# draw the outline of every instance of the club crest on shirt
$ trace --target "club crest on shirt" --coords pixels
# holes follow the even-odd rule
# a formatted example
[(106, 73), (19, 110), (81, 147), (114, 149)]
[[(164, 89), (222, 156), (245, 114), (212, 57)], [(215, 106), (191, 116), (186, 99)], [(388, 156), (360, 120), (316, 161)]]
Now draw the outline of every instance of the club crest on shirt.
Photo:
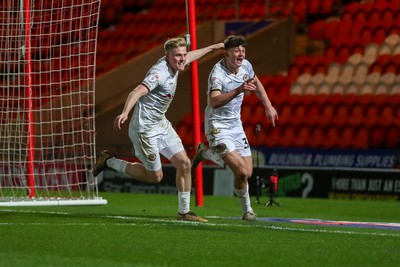
[(149, 80), (152, 84), (153, 83), (157, 80), (158, 80), (158, 76), (156, 75), (151, 75), (149, 76)]
[(164, 97), (169, 99), (173, 99), (174, 95), (175, 94), (169, 93), (168, 93), (164, 95)]
[(243, 79), (245, 81), (247, 81), (249, 79), (249, 75), (248, 74), (244, 74)]
[(154, 161), (156, 159), (156, 155), (155, 154), (152, 154), (148, 155), (148, 160), (150, 161)]
[(214, 87), (218, 84), (217, 83), (218, 79), (215, 77), (211, 77), (210, 82), (211, 86)]

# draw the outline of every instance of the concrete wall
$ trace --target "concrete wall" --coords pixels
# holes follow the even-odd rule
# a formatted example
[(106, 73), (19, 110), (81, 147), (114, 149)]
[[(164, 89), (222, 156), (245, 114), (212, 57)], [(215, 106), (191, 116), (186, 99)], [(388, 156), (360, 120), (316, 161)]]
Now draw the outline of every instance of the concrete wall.
[[(105, 148), (118, 149), (118, 146), (126, 149), (132, 146), (127, 134), (127, 122), (122, 131), (116, 131), (112, 129), (113, 120), (122, 111), (125, 100), (132, 89), (142, 81), (149, 68), (164, 54), (162, 45), (123, 64), (118, 68), (101, 76), (96, 79), (96, 129), (97, 133), (96, 140), (98, 150)], [(246, 36), (248, 43), (246, 56), (251, 62), (257, 74), (274, 74), (287, 68), (294, 56), (294, 23), (289, 20), (283, 20), (275, 23), (253, 34)], [(177, 93), (166, 115), (173, 124), (179, 123), (185, 115), (191, 112), (192, 108), (191, 99), (191, 73), (189, 66), (179, 77)], [(205, 56), (198, 61), (199, 73), (200, 107), (203, 112), (206, 102), (207, 78), (214, 64), (223, 57), (222, 51), (215, 51)], [(224, 22), (204, 22), (197, 30), (199, 48), (221, 41), (225, 38), (224, 33)]]

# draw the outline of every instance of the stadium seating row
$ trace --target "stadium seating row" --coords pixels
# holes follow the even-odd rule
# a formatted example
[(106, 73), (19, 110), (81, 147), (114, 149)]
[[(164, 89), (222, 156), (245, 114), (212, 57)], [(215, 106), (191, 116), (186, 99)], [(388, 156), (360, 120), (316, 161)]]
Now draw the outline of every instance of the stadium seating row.
[[(365, 21), (356, 25), (359, 35), (355, 39), (352, 32), (345, 32), (350, 29), (354, 31), (354, 19), (347, 8), (338, 19), (324, 21), (319, 24), (332, 25), (318, 29), (323, 35), (315, 38), (310, 27), (310, 35), (316, 39), (324, 40), (328, 45), (323, 56), (298, 56), (287, 72), (277, 75), (258, 75), (261, 81), (267, 89), (268, 93), (279, 113), (279, 119), (275, 128), (270, 127), (264, 115), (264, 110), (255, 96), (251, 95), (244, 98), (242, 118), (250, 143), (272, 147), (354, 148), (395, 148), (400, 146), (400, 109), (398, 104), (400, 100), (400, 76), (399, 68), (400, 40), (397, 19), (399, 9), (395, 9), (396, 1), (376, 4), (367, 4), (364, 12), (371, 15), (371, 22)], [(388, 9), (389, 3), (393, 7), (391, 11), (382, 12), (387, 20), (379, 27), (373, 23), (378, 13), (373, 11), (375, 7), (381, 11)], [(255, 124), (261, 124), (265, 130), (258, 137), (255, 131)], [(190, 132), (191, 126), (185, 129)]]
[(388, 9), (396, 11), (400, 10), (400, 5), (399, 1), (395, 0), (377, 0), (373, 1), (355, 1), (350, 3), (342, 7), (343, 12), (349, 12), (353, 14), (354, 14), (360, 11), (367, 12), (367, 13), (376, 10), (381, 12)]
[[(385, 128), (380, 126), (361, 125), (356, 127), (343, 126), (339, 127), (335, 124), (325, 125), (314, 125), (311, 127), (308, 125), (278, 125), (276, 128), (269, 125), (262, 125), (260, 134), (255, 129), (255, 125), (251, 123), (245, 123), (244, 128), (250, 143), (253, 146), (282, 147), (311, 148), (321, 148), (330, 149), (334, 148), (345, 149), (391, 148), (397, 148), (400, 144), (400, 129), (398, 125), (391, 125)], [(193, 129), (192, 125), (181, 124), (177, 127), (177, 131), (186, 147), (193, 147)], [(203, 129), (202, 129), (202, 141), (206, 141)]]
[[(103, 28), (99, 33), (97, 64), (99, 67), (98, 73), (104, 72), (117, 65), (121, 61), (127, 60), (148, 49), (152, 48), (154, 45), (158, 45), (162, 41), (154, 42), (153, 37), (162, 34), (164, 38), (177, 35), (183, 32), (186, 28), (185, 22), (186, 18), (185, 13), (181, 11), (185, 9), (185, 1), (177, 0), (156, 0), (152, 1), (140, 0), (121, 0), (115, 1), (107, 0), (102, 2), (101, 19), (101, 25), (112, 26), (111, 28)], [(332, 12), (334, 4), (340, 4), (339, 0), (270, 0), (268, 8), (265, 0), (245, 0), (239, 1), (239, 7), (236, 11), (236, 6), (237, 2), (234, 0), (201, 0), (196, 2), (196, 9), (199, 24), (205, 19), (231, 20), (235, 19), (246, 20), (252, 20), (263, 19), (268, 15), (274, 17), (285, 17), (294, 16), (295, 21), (304, 23), (309, 12), (321, 14), (328, 14)], [(144, 43), (148, 44), (136, 50), (135, 48), (137, 43)], [(117, 58), (118, 62), (111, 62), (113, 58)], [(125, 50), (121, 43), (126, 43)], [(107, 36), (110, 38), (101, 38), (101, 36)], [(114, 33), (106, 33), (111, 30)]]
[(321, 148), (330, 149), (334, 148), (345, 149), (356, 149), (379, 148), (383, 147), (392, 148), (397, 147), (399, 143), (398, 139), (399, 129), (392, 126), (387, 134), (377, 128), (372, 131), (366, 127), (361, 127), (356, 129), (347, 127), (345, 128), (339, 128), (335, 126), (323, 127), (316, 127), (310, 128), (305, 126), (299, 127), (284, 127), (268, 128), (266, 134), (260, 134), (259, 137), (253, 133), (252, 133), (250, 128), (247, 129), (250, 144), (258, 144), (262, 146), (275, 147)]

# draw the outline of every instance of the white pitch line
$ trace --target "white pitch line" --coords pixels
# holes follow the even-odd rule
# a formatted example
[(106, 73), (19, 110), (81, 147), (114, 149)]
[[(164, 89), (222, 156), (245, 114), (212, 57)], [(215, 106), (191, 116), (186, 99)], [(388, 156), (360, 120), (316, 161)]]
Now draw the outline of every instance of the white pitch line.
[[(177, 225), (187, 224), (208, 227), (227, 227), (250, 228), (266, 229), (283, 231), (304, 232), (316, 233), (339, 234), (355, 235), (376, 236), (381, 236), (400, 237), (400, 234), (385, 233), (377, 232), (362, 232), (339, 230), (316, 229), (308, 228), (303, 228), (285, 227), (273, 225), (267, 225), (253, 224), (252, 222), (235, 224), (219, 223), (215, 223), (209, 222), (205, 223), (185, 221), (179, 221), (175, 219), (160, 219), (148, 217), (123, 216), (117, 215), (94, 215), (96, 216), (87, 215), (90, 217), (132, 221), (137, 220), (154, 222), (161, 226), (167, 226), (172, 224)], [(71, 213), (61, 212), (28, 211), (0, 210), (0, 212), (4, 211), (8, 212), (23, 213), (56, 214), (61, 215), (76, 215)], [(19, 226), (21, 225), (28, 226), (55, 225), (50, 223), (14, 223), (0, 222), (0, 226)], [(56, 223), (57, 225), (70, 226), (106, 226), (110, 223)], [(111, 225), (119, 226), (139, 226), (134, 223), (128, 223), (121, 224), (112, 222)], [(209, 216), (208, 218), (221, 218), (230, 219), (230, 217), (225, 217)], [(151, 226), (155, 224), (143, 224)]]
[[(66, 226), (97, 226), (95, 227), (104, 226), (132, 226), (137, 225), (134, 223), (123, 223), (125, 224), (119, 223), (114, 223), (110, 224), (102, 223), (55, 223), (57, 224), (55, 225)], [(54, 226), (55, 224), (53, 223), (39, 223), (35, 222), (29, 223), (14, 223), (0, 222), (0, 226)]]

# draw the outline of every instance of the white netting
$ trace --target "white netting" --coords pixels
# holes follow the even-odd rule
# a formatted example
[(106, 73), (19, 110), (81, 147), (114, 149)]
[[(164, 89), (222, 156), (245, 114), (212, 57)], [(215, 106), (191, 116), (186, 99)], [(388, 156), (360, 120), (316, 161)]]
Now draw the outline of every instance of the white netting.
[(100, 0), (1, 0), (0, 5), (0, 29), (1, 33), (0, 46), (0, 205), (10, 201), (34, 202), (42, 200), (99, 200), (96, 181), (91, 172), (95, 154), (94, 97), (95, 62), (96, 42)]

